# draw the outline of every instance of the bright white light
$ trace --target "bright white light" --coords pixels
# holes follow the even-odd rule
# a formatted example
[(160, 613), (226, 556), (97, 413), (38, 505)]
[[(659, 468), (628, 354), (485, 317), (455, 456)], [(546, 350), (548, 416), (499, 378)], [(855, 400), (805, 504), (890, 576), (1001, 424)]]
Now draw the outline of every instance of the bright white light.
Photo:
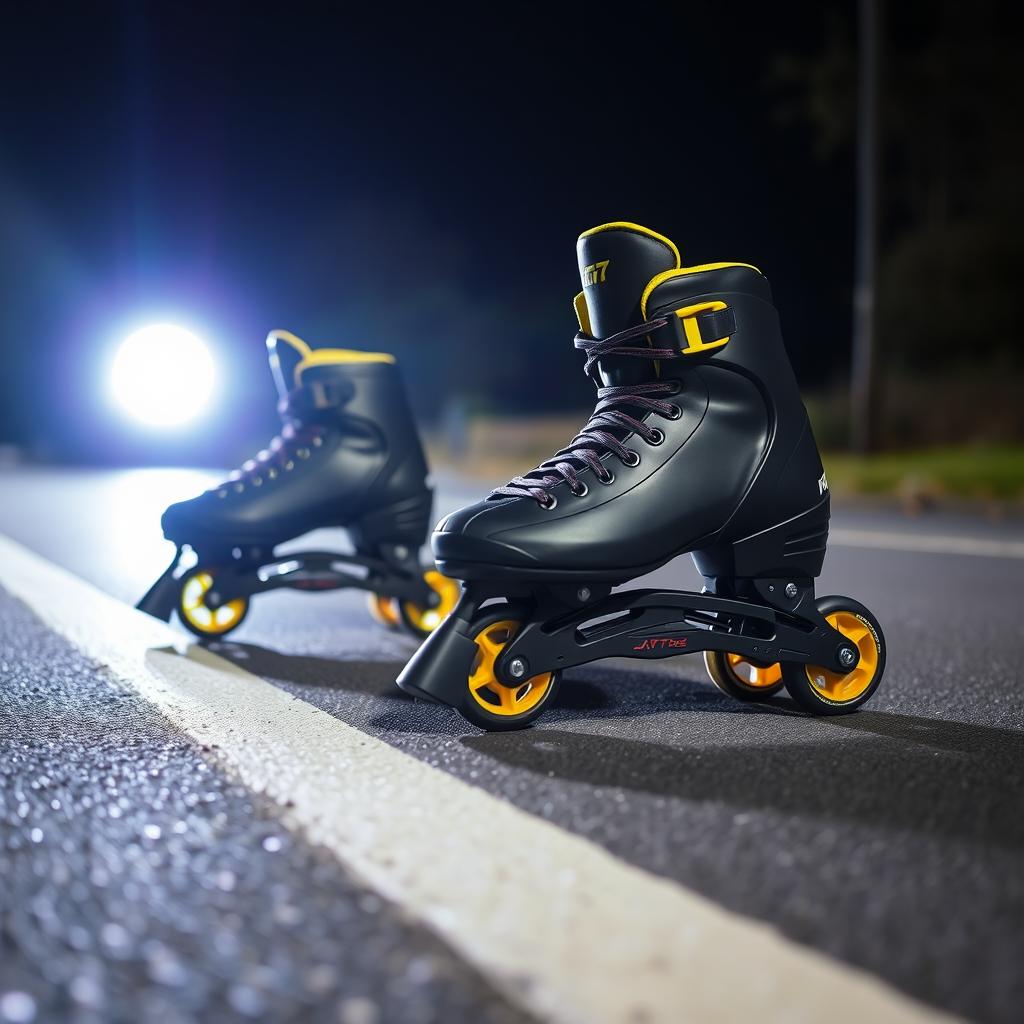
[(174, 427), (193, 419), (205, 410), (213, 391), (215, 371), (212, 357), (203, 341), (193, 333), (173, 324), (162, 323), (144, 327), (127, 337), (118, 350), (111, 370), (111, 387), (113, 395), (124, 410), (136, 419), (153, 426)]

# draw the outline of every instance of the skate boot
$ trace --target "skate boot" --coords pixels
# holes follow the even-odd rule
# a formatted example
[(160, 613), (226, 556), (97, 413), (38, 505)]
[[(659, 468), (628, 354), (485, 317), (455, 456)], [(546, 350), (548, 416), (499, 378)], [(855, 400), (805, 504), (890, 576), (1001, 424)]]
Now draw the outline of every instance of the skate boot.
[[(467, 583), (455, 611), (418, 651), (397, 680), (404, 691), (451, 705), (483, 729), (512, 729), (527, 725), (553, 702), (562, 670), (607, 657), (657, 658), (703, 652), (710, 679), (726, 693), (743, 700), (763, 700), (784, 686), (803, 708), (820, 715), (848, 713), (865, 703), (880, 682), (886, 660), (883, 633), (871, 612), (848, 597), (815, 598), (814, 587), (825, 553), (829, 519), (828, 484), (781, 336), (768, 282), (755, 267), (737, 262), (683, 267), (677, 246), (658, 232), (620, 221), (581, 234), (577, 247), (583, 289), (574, 302), (581, 330), (574, 341), (598, 390), (595, 411), (578, 435), (548, 461), (439, 523), (431, 541), (439, 570)], [(610, 591), (688, 551), (706, 583), (701, 593), (664, 590)]]
[[(175, 610), (186, 627), (201, 638), (225, 637), (243, 621), (252, 595), (279, 588), (315, 591), (352, 587), (367, 590), (372, 614), (387, 626), (403, 625), (418, 637), (428, 634), (455, 605), (460, 587), (432, 569), (425, 573), (418, 558), (431, 518), (432, 496), (425, 457), (393, 356), (336, 349), (313, 349), (288, 331), (272, 331), (266, 338), (271, 369), (280, 398), (282, 433), (217, 487), (167, 509), (162, 518), (163, 534), (178, 546), (174, 561), (136, 607), (167, 621)], [(345, 527), (356, 552), (304, 551), (277, 558), (273, 550), (284, 542), (323, 527)], [(193, 564), (184, 569), (186, 549)]]

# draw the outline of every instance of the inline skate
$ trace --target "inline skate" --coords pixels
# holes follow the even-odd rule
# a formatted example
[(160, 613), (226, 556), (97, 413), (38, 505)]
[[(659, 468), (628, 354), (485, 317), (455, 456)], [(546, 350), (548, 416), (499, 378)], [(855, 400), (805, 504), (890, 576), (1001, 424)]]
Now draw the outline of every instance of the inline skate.
[[(425, 459), (394, 356), (337, 349), (313, 349), (290, 332), (275, 330), (267, 338), (269, 361), (278, 393), (283, 428), (266, 449), (231, 473), (223, 483), (195, 498), (169, 506), (161, 518), (164, 535), (178, 546), (173, 562), (136, 607), (168, 622), (174, 610), (188, 630), (203, 638), (224, 637), (242, 623), (253, 595), (280, 588), (315, 591), (352, 587), (367, 590), (371, 613), (386, 626), (404, 626), (418, 637), (428, 634), (456, 604), (460, 585), (432, 569), (424, 572), (418, 555), (428, 532), (433, 498)], [(346, 528), (356, 552), (305, 551), (275, 557), (275, 547), (315, 529), (338, 526)]]
[[(446, 518), (436, 527), (431, 543), (441, 573), (466, 582), (455, 610), (415, 654), (397, 681), (407, 693), (453, 706), (476, 726), (496, 731), (525, 727), (552, 704), (563, 670), (612, 656), (646, 659), (702, 652), (711, 681), (739, 700), (762, 700), (784, 688), (807, 711), (824, 716), (852, 712), (869, 699), (881, 680), (886, 658), (883, 633), (872, 612), (848, 597), (815, 598), (814, 582), (823, 564), (830, 516), (828, 484), (783, 342), (768, 282), (755, 267), (737, 262), (684, 267), (674, 242), (640, 225), (616, 221), (584, 232), (576, 244), (583, 289), (574, 301), (581, 331), (574, 340), (597, 387), (596, 409), (579, 434), (547, 462)], [(706, 583), (700, 593), (666, 590), (611, 590), (688, 552)]]

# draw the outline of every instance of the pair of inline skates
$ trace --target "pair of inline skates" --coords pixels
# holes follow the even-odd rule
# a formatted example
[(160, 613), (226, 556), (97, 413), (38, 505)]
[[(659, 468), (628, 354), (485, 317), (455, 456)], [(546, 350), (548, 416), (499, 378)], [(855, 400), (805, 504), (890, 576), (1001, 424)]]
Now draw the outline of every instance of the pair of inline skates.
[[(431, 540), (439, 575), (423, 574), (413, 555), (425, 535), (430, 503), (423, 458), (389, 357), (302, 351), (292, 390), (282, 391), (286, 436), (215, 491), (167, 511), (163, 527), (173, 540), (204, 526), (204, 550), (215, 523), (228, 574), (193, 569), (181, 589), (180, 608), (202, 607), (217, 622), (237, 624), (227, 605), (271, 586), (337, 583), (315, 557), (262, 565), (266, 545), (295, 527), (348, 522), (357, 540), (360, 585), (371, 591), (384, 619), (397, 618), (430, 634), (397, 679), (407, 693), (454, 707), (473, 724), (492, 730), (522, 729), (552, 705), (563, 670), (609, 657), (658, 658), (701, 652), (714, 685), (738, 700), (761, 701), (785, 688), (801, 708), (818, 715), (849, 714), (870, 698), (885, 671), (885, 643), (879, 623), (866, 607), (847, 597), (814, 597), (825, 553), (829, 519), (828, 482), (784, 347), (767, 279), (749, 264), (717, 263), (684, 267), (674, 242), (640, 225), (616, 221), (583, 233), (577, 247), (583, 289), (575, 299), (585, 371), (598, 387), (595, 411), (577, 436), (547, 462), (438, 523)], [(612, 591), (688, 552), (706, 583), (700, 593), (652, 589)], [(295, 498), (252, 497), (253, 478), (296, 469)], [(279, 388), (287, 381), (276, 342), (271, 358)], [(317, 435), (326, 452), (314, 461)]]

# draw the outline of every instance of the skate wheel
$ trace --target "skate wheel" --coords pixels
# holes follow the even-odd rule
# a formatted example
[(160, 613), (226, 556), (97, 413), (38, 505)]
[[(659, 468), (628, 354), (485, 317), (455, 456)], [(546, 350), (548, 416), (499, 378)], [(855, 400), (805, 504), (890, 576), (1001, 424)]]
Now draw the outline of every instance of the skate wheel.
[(243, 622), (249, 608), (249, 599), (239, 598), (227, 602), (215, 609), (209, 607), (205, 602), (205, 597), (214, 585), (213, 571), (204, 567), (196, 567), (183, 578), (178, 608), (182, 623), (195, 635), (204, 638), (225, 636)]
[(884, 636), (877, 620), (867, 608), (850, 598), (831, 596), (818, 599), (817, 608), (830, 624), (846, 637), (859, 649), (860, 661), (850, 673), (842, 674), (816, 666), (788, 663), (782, 667), (784, 683), (791, 697), (805, 710), (815, 715), (826, 716), (851, 713), (864, 704), (878, 687), (884, 671), (886, 656)]
[(464, 716), (473, 724), (491, 731), (502, 731), (523, 728), (538, 718), (553, 698), (558, 689), (559, 673), (549, 672), (536, 675), (517, 686), (507, 686), (498, 680), (495, 673), (495, 660), (521, 626), (520, 620), (508, 617), (508, 607), (494, 611), (480, 620), (474, 639), (477, 651), (468, 674), (468, 696), (461, 710)]
[(719, 651), (704, 651), (705, 667), (712, 682), (726, 695), (742, 701), (762, 701), (783, 689), (782, 666), (777, 663), (766, 665), (757, 663), (737, 654)]
[(369, 593), (367, 597), (368, 608), (371, 615), (378, 623), (389, 628), (397, 628), (401, 622), (397, 601), (393, 598), (376, 593)]
[(425, 637), (435, 630), (453, 609), (458, 601), (461, 591), (460, 584), (455, 580), (445, 576), (435, 570), (428, 570), (423, 575), (424, 581), (439, 597), (439, 603), (432, 607), (424, 608), (414, 602), (404, 601), (399, 605), (402, 622), (416, 636)]

